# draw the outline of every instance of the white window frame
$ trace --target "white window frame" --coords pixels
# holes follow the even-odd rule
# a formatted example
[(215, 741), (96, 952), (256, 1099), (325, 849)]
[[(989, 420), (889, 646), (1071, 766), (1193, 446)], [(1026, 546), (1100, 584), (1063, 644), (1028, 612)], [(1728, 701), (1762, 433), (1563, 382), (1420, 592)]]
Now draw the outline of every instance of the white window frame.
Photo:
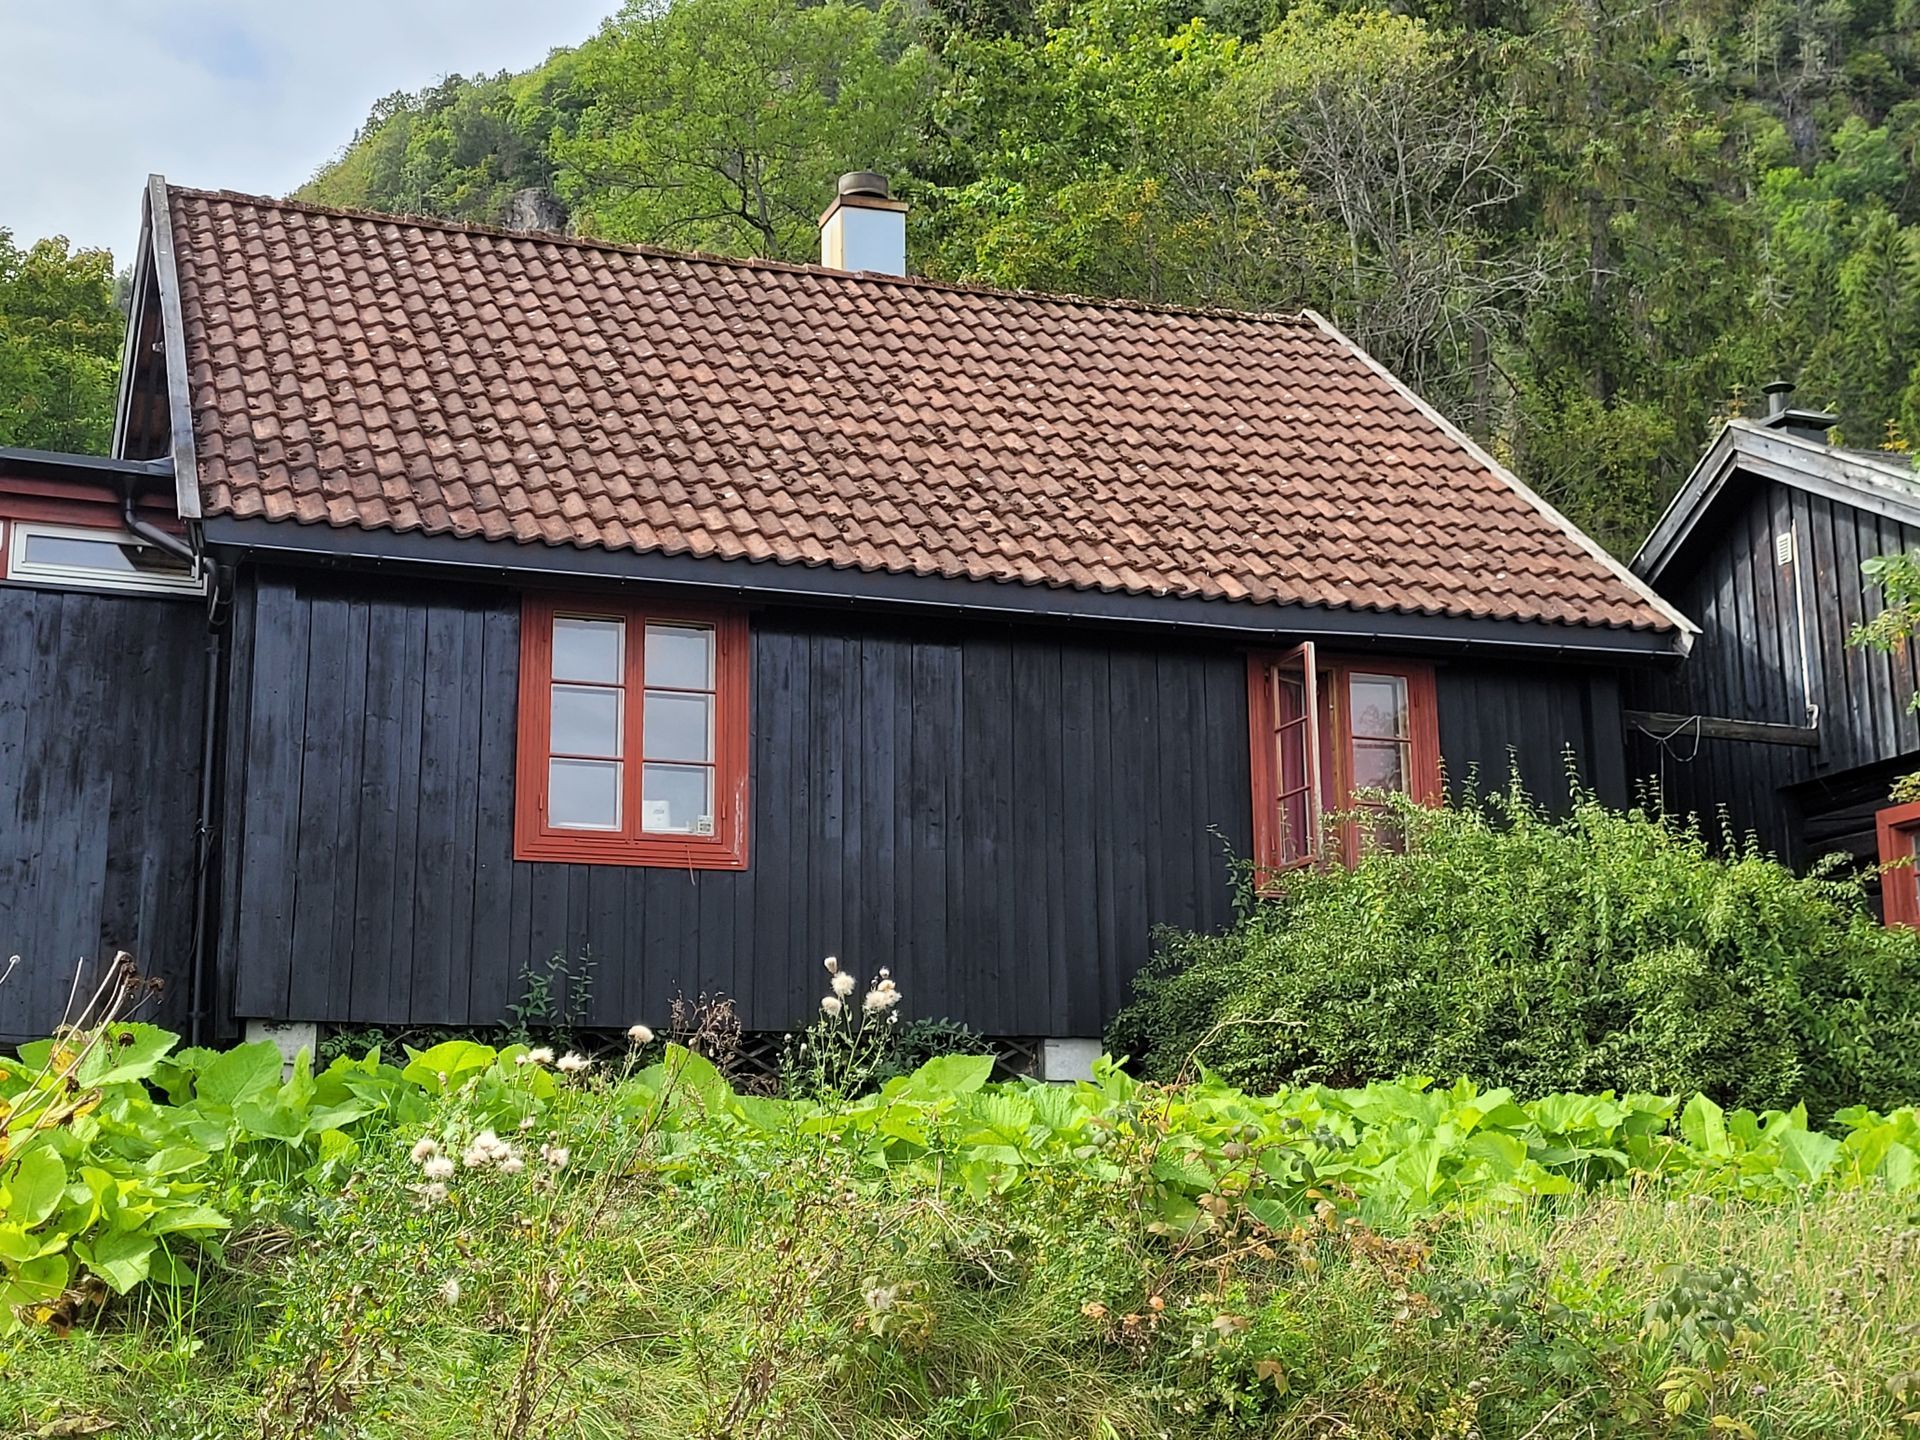
[(155, 574), (125, 574), (75, 565), (58, 565), (29, 561), (26, 542), (35, 537), (76, 540), (152, 549), (149, 543), (125, 532), (104, 528), (15, 520), (5, 524), (7, 555), (5, 578), (9, 582), (53, 588), (156, 594), (202, 596), (207, 592), (204, 571), (186, 576)]

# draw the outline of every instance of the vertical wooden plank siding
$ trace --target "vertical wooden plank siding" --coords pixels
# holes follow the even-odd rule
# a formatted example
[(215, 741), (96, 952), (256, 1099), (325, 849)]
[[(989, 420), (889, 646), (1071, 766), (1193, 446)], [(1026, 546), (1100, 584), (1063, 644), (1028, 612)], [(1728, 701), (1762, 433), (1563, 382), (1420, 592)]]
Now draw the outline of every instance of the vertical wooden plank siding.
[(0, 989), (0, 1043), (43, 1036), (61, 1018), (79, 962), (99, 963), (124, 947), (167, 986), (146, 1017), (179, 1029), (187, 1024), (190, 1002), (195, 843), (206, 662), (204, 610), (194, 602), (0, 588), (0, 963), (18, 953), (22, 964)]
[[(1244, 655), (1236, 647), (1076, 629), (902, 621), (825, 611), (764, 609), (752, 616), (752, 810), (746, 871), (700, 871), (513, 861), (511, 831), (519, 596), (505, 589), (305, 575), (260, 576), (236, 625), (233, 707), (250, 718), (232, 796), (239, 1014), (361, 1023), (495, 1024), (524, 993), (524, 971), (591, 952), (596, 965), (587, 1018), (596, 1025), (661, 1024), (674, 997), (727, 993), (747, 1029), (782, 1030), (806, 1022), (825, 990), (821, 958), (832, 952), (864, 979), (889, 966), (915, 1015), (945, 1015), (997, 1035), (1095, 1035), (1126, 995), (1158, 924), (1215, 929), (1232, 918), (1228, 852), (1247, 854), (1251, 837)], [(1527, 783), (1545, 796), (1564, 795), (1562, 748), (1590, 757), (1596, 785), (1619, 788), (1618, 692), (1608, 674), (1530, 663), (1458, 663), (1439, 668), (1441, 743), (1461, 773), (1505, 776), (1511, 746)]]

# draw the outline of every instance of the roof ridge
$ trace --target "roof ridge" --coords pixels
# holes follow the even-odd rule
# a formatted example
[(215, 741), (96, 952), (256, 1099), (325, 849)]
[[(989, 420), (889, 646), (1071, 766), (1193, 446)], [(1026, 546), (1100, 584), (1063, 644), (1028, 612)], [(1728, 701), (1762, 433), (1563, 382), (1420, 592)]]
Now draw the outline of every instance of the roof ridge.
[(168, 193), (324, 217), (394, 225), (515, 242), (543, 243), (585, 250), (795, 275), (842, 283), (889, 286), (1084, 308), (1293, 326), (1310, 335), (1319, 333), (1307, 311), (1265, 311), (1023, 289), (913, 275), (898, 276), (872, 271), (847, 271), (828, 266), (757, 257), (736, 257), (701, 251), (681, 251), (646, 244), (613, 241), (546, 230), (521, 230), (435, 216), (328, 205), (224, 189), (211, 190), (168, 183)]
[(1853, 447), (1835, 444), (1798, 435), (1785, 428), (1769, 425), (1763, 419), (1743, 415), (1731, 417), (1724, 426), (1724, 430), (1782, 442), (1814, 456), (1841, 460), (1868, 468), (1910, 490), (1920, 486), (1920, 472), (1915, 469), (1914, 456), (1908, 452)]

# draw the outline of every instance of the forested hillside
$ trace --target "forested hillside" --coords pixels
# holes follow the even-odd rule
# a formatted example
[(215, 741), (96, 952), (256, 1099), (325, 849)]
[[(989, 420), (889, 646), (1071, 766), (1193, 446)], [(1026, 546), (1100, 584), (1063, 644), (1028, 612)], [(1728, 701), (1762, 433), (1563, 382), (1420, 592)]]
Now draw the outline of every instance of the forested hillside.
[(1491, 444), (1539, 488), (1621, 551), (1634, 546), (1723, 413), (1747, 403), (1776, 371), (1798, 377), (1803, 401), (1837, 409), (1849, 443), (1873, 445), (1920, 433), (1920, 186), (1916, 186), (1920, 0), (1435, 0), (1417, 13), (1240, 0), (933, 0), (932, 8), (784, 0), (680, 0), (631, 4), (591, 40), (523, 74), (447, 82), (380, 102), (355, 142), (302, 193), (323, 202), (498, 222), (515, 191), (549, 190), (579, 233), (685, 248), (806, 260), (816, 251), (814, 221), (840, 170), (881, 168), (913, 204), (912, 263), (920, 273), (1013, 286), (1252, 308), (1320, 307)]

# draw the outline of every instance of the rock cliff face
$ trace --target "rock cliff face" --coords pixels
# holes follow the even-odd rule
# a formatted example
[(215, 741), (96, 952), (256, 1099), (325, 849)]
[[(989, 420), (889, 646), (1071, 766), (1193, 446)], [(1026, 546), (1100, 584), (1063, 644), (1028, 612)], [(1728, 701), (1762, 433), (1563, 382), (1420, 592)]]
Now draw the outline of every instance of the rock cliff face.
[(507, 202), (501, 223), (508, 229), (516, 230), (565, 233), (569, 230), (570, 218), (567, 207), (551, 191), (541, 187), (530, 187), (515, 192)]

